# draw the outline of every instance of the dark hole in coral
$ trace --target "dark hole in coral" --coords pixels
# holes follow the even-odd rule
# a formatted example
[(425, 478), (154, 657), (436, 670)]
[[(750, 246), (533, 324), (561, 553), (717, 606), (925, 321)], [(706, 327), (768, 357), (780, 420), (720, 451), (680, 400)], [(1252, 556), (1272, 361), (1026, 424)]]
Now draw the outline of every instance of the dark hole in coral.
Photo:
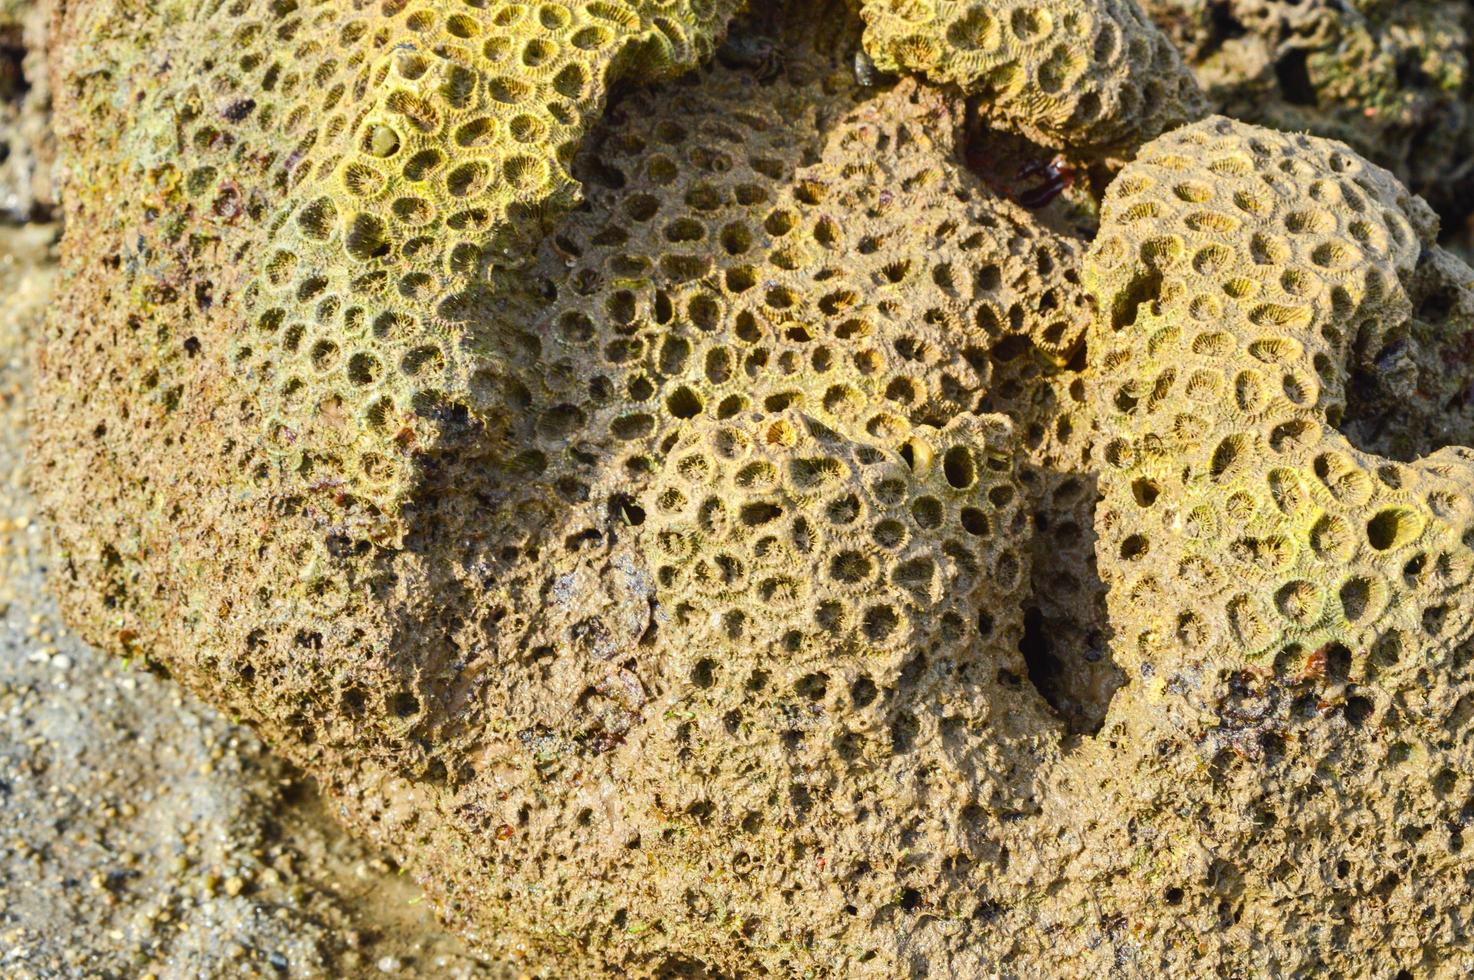
[(679, 419), (686, 419), (694, 417), (702, 411), (703, 405), (702, 400), (691, 388), (683, 386), (679, 388), (668, 397), (667, 408), (673, 416)]
[(1346, 647), (1339, 644), (1333, 644), (1326, 650), (1326, 675), (1332, 682), (1345, 682), (1349, 676), (1351, 661), (1351, 651)]
[(1114, 330), (1121, 330), (1136, 323), (1140, 306), (1144, 304), (1157, 302), (1160, 298), (1163, 283), (1162, 274), (1153, 268), (1138, 273), (1118, 299), (1112, 311), (1112, 325)]
[(976, 471), (971, 455), (965, 447), (958, 446), (948, 450), (944, 457), (944, 473), (948, 483), (953, 487), (959, 489), (965, 489), (971, 486), (976, 480)]
[(1044, 699), (1057, 711), (1065, 710), (1063, 685), (1064, 677), (1064, 664), (1054, 652), (1046, 633), (1044, 616), (1040, 609), (1031, 607), (1025, 611), (1023, 636), (1019, 644), (1019, 649), (1025, 660), (1029, 680)]
[(756, 527), (770, 523), (782, 515), (783, 511), (781, 507), (770, 502), (758, 502), (742, 506), (739, 513), (741, 522), (748, 527)]
[(822, 673), (808, 674), (799, 680), (795, 686), (795, 691), (799, 696), (812, 701), (822, 701), (825, 695), (829, 679), (828, 675)]
[(973, 919), (985, 923), (995, 920), (1005, 912), (1006, 908), (995, 901), (989, 900), (980, 901), (973, 913)]
[(1367, 524), (1368, 541), (1371, 547), (1379, 551), (1384, 551), (1404, 543), (1413, 533), (1412, 526), (1414, 519), (1408, 512), (1397, 508), (1388, 508), (1377, 513)]
[(412, 717), (420, 711), (420, 705), (418, 700), (411, 692), (399, 692), (392, 697), (390, 704), (390, 709), (396, 717), (403, 718)]
[(888, 638), (899, 625), (899, 617), (891, 607), (886, 605), (878, 605), (870, 608), (865, 611), (862, 622), (862, 629), (866, 637), (874, 642), (882, 642)]
[(1007, 363), (1029, 352), (1032, 346), (1031, 342), (1027, 336), (1019, 335), (1010, 335), (1000, 340), (992, 349), (991, 355), (996, 362)]
[(984, 512), (976, 508), (967, 507), (962, 510), (960, 516), (961, 523), (967, 532), (976, 536), (987, 536), (990, 529), (988, 518)]
[(629, 495), (620, 493), (611, 496), (609, 504), (609, 518), (624, 522), (632, 526), (638, 526), (644, 523), (646, 516), (644, 508), (637, 504)]
[(1444, 286), (1430, 292), (1419, 304), (1415, 314), (1416, 318), (1430, 324), (1437, 325), (1447, 320), (1457, 301), (1457, 291), (1451, 286)]
[(350, 688), (342, 694), (342, 702), (345, 709), (355, 716), (361, 715), (365, 706), (365, 698), (363, 692), (355, 688)]
[(899, 904), (902, 910), (909, 912), (915, 910), (920, 906), (922, 901), (920, 892), (912, 888), (907, 888), (902, 890)]
[(978, 628), (980, 636), (986, 638), (992, 634), (995, 624), (994, 618), (988, 612), (984, 611), (979, 613), (978, 620)]
[(916, 739), (920, 732), (920, 726), (915, 717), (908, 713), (903, 713), (892, 721), (890, 728), (893, 751), (898, 754), (909, 753), (914, 748)]

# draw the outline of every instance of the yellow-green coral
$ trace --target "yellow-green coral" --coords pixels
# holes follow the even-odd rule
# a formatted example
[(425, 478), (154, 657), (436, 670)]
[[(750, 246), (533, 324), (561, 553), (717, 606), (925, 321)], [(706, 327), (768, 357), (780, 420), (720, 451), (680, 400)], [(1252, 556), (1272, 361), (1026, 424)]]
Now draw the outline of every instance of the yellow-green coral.
[(1044, 143), (1089, 152), (1123, 152), (1200, 114), (1201, 96), (1176, 50), (1143, 14), (1136, 0), (1070, 0), (1066, 3), (1019, 0), (998, 3), (975, 0), (861, 0), (861, 10), (867, 24), (865, 47), (881, 69), (919, 73), (984, 97), (984, 116), (1001, 127), (1016, 129)]
[[(174, 66), (182, 92), (150, 94), (160, 106), (184, 103), (179, 161), (193, 197), (239, 209), (256, 192), (281, 198), (262, 218), (270, 238), (250, 252), (259, 272), (246, 287), (242, 330), (231, 358), (261, 400), (262, 426), (287, 465), (341, 481), (347, 491), (392, 513), (405, 487), (404, 449), (435, 437), (424, 417), (436, 407), (463, 403), (496, 427), (508, 408), (496, 402), (498, 358), (483, 336), (503, 290), (491, 281), (496, 269), (525, 267), (528, 250), (552, 221), (577, 201), (577, 184), (567, 169), (611, 85), (621, 79), (655, 79), (704, 61), (738, 4), (728, 0), (497, 4), (394, 1), (348, 13), (334, 5), (205, 5), (188, 27), (201, 63)], [(241, 140), (251, 139), (266, 166), (238, 154)], [(232, 53), (227, 61), (214, 52), (223, 43)]]
[(1113, 328), (1099, 362), (1104, 373), (1096, 392), (1103, 465), (1099, 553), (1122, 651), (1133, 660), (1204, 655), (1246, 662), (1342, 646), (1363, 657), (1388, 647), (1436, 660), (1466, 637), (1473, 611), (1460, 596), (1474, 566), (1469, 539), (1474, 458), (1465, 448), (1447, 448), (1404, 464), (1360, 449), (1336, 429), (1347, 410), (1347, 374), (1359, 351), (1374, 355), (1414, 312), (1407, 285), (1435, 230), (1430, 212), (1391, 176), (1337, 144), (1214, 118), (1158, 139), (1125, 169), (1106, 197), (1101, 230), (1087, 263), (1087, 278)]
[[(1051, 351), (1076, 347), (1091, 313), (1073, 270), (1080, 258), (1077, 244), (1036, 227), (1023, 209), (995, 200), (949, 160), (956, 109), (935, 94), (905, 82), (833, 131), (811, 165), (795, 167), (781, 104), (724, 111), (696, 94), (673, 101), (661, 121), (632, 124), (620, 140), (607, 142), (603, 162), (635, 187), (592, 190), (604, 208), (571, 218), (554, 240), (570, 271), (553, 300), (529, 316), (555, 391), (540, 428), (553, 433), (578, 424), (587, 439), (610, 444), (625, 460), (617, 479), (640, 482), (652, 455), (691, 417), (729, 418), (745, 411), (797, 408), (838, 429), (898, 440), (901, 422), (939, 425), (976, 408), (988, 387), (990, 347), (1007, 336)], [(791, 97), (793, 114), (814, 112)]]

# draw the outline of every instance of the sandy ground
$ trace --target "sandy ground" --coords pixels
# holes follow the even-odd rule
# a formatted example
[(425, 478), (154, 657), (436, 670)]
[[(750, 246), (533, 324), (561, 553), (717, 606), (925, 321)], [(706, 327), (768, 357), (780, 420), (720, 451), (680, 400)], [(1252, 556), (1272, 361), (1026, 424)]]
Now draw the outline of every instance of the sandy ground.
[(43, 587), (47, 561), (45, 535), (24, 482), (26, 338), (44, 307), (54, 272), (48, 259), (55, 228), (31, 225), (0, 229), (0, 976), (133, 978), (415, 976), (462, 977), (503, 975), (442, 930), (413, 882), (388, 862), (342, 834), (309, 784), (267, 752), (258, 738), (143, 667), (108, 657), (68, 634)]

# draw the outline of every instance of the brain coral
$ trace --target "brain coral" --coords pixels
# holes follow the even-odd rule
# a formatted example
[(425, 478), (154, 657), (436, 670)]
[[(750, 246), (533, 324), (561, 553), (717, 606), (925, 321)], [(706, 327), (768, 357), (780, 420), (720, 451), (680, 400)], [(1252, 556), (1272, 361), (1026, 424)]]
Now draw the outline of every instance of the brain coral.
[[(963, 164), (964, 94), (909, 79), (877, 86), (853, 69), (867, 25), (847, 2), (764, 4), (702, 68), (734, 10), (706, 3), (68, 3), (54, 48), (66, 220), (66, 287), (39, 343), (34, 476), (56, 526), (66, 613), (99, 644), (149, 661), (248, 721), (321, 781), (348, 823), (404, 857), (453, 924), (534, 974), (919, 976), (1355, 972), (1467, 967), (1464, 827), (1474, 798), (1469, 624), (1456, 586), (1470, 573), (1467, 385), (1474, 274), (1434, 245), (1431, 212), (1346, 147), (1213, 119), (1134, 145), (1169, 122), (1105, 100), (1125, 156), (1091, 248), (995, 193)], [(1069, 118), (1023, 95), (996, 105), (1069, 141)], [(1076, 30), (1118, 22), (1149, 33), (1133, 6), (1081, 6)]]

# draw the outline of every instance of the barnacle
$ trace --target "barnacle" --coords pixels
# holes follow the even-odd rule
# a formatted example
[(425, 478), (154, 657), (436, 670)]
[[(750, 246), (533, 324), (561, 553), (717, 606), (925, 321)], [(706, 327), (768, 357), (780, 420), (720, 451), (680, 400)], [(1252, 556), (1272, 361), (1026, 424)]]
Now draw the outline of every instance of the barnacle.
[[(804, 3), (751, 5), (722, 58), (707, 60), (740, 5), (712, 0), (178, 3), (142, 10), (128, 0), (67, 4), (54, 45), (69, 281), (39, 342), (34, 473), (60, 544), (59, 589), (69, 617), (97, 643), (157, 660), (319, 778), (350, 824), (405, 856), (450, 919), (535, 973), (980, 975), (1193, 970), (1280, 973), (1456, 960), (1460, 933), (1387, 911), (1406, 888), (1335, 855), (1374, 847), (1455, 915), (1467, 865), (1454, 841), (1434, 860), (1394, 805), (1439, 828), (1459, 826), (1474, 776), (1457, 748), (1469, 725), (1470, 435), (1467, 371), (1474, 274), (1435, 245), (1433, 215), (1390, 176), (1336, 143), (1198, 117), (1197, 91), (1135, 4)], [(1134, 158), (1110, 185), (1093, 245), (1002, 197), (965, 166), (959, 135), (978, 106), (991, 125), (1088, 155)], [(1329, 901), (1381, 929), (1311, 930)], [(883, 82), (854, 68), (863, 46), (883, 68), (923, 76)], [(1286, 889), (1289, 862), (1326, 866)]]

